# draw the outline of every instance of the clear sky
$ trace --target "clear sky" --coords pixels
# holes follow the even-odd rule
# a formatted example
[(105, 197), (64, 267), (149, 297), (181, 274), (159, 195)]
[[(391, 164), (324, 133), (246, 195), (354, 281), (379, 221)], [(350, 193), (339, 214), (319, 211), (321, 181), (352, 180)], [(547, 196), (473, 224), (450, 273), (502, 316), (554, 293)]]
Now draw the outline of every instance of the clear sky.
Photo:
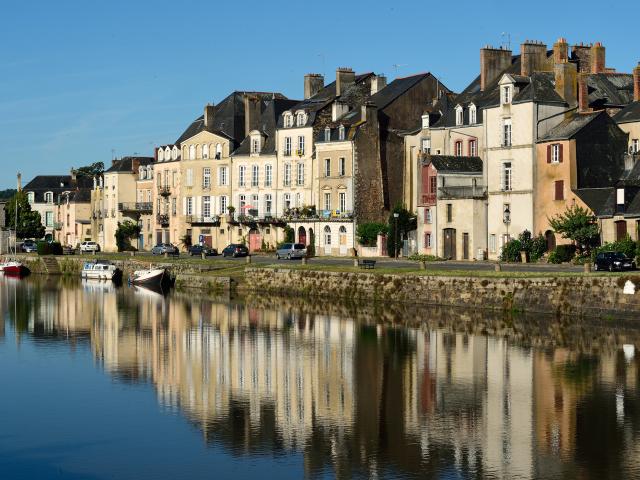
[(63, 174), (76, 167), (98, 161), (110, 162), (114, 150), (116, 156), (132, 154), (152, 155), (154, 146), (174, 142), (207, 102), (218, 102), (233, 90), (279, 91), (293, 99), (302, 97), (304, 73), (322, 72), (332, 82), (336, 66), (387, 74), (389, 79), (429, 70), (457, 92), (478, 75), (479, 49), (486, 44), (499, 45), (510, 40), (515, 52), (524, 39), (543, 40), (550, 46), (561, 35), (571, 43), (601, 41), (607, 48), (607, 65), (629, 73), (640, 59), (640, 43), (636, 38), (640, 2), (633, 0), (619, 2), (539, 0), (530, 2), (484, 1), (431, 2), (426, 0), (366, 1), (354, 0), (311, 2), (300, 0), (245, 1), (137, 0), (120, 1), (38, 0), (3, 2), (0, 32), (0, 141), (4, 150), (0, 160), (0, 188), (14, 187), (16, 170), (22, 171), (25, 182), (38, 174)]

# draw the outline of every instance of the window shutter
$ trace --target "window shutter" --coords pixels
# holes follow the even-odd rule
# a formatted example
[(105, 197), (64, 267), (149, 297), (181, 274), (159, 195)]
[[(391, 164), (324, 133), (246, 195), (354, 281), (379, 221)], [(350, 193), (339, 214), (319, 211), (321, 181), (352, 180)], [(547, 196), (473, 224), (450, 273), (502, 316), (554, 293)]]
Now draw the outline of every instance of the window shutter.
[(553, 145), (549, 144), (547, 146), (547, 163), (551, 163), (552, 159), (552, 146)]
[(560, 180), (555, 182), (555, 200), (563, 200), (564, 198), (563, 192), (564, 188), (564, 180)]
[(563, 145), (561, 144), (558, 145), (559, 149), (559, 163), (562, 163), (563, 161)]
[(186, 197), (183, 197), (183, 215), (186, 215), (187, 214), (186, 207)]

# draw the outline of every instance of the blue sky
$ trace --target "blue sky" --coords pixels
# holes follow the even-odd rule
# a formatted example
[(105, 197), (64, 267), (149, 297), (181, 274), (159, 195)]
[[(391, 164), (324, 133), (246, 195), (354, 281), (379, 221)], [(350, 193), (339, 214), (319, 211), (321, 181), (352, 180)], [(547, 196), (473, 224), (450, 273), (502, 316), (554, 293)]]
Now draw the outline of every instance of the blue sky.
[[(292, 98), (301, 98), (305, 72), (323, 72), (330, 82), (337, 66), (349, 66), (358, 71), (373, 71), (393, 77), (426, 71), (436, 74), (449, 88), (459, 91), (478, 74), (479, 48), (485, 44), (500, 45), (509, 35), (515, 51), (524, 39), (544, 40), (549, 46), (561, 35), (571, 43), (601, 41), (607, 48), (607, 65), (629, 73), (640, 59), (640, 43), (631, 39), (640, 13), (640, 1), (623, 0), (617, 13), (606, 2), (541, 0), (527, 3), (527, 12), (521, 10), (522, 5), (500, 0), (487, 2), (365, 1), (360, 0), (312, 2), (283, 0), (228, 2), (214, 1), (80, 1), (57, 1), (3, 2), (0, 35), (0, 141), (5, 149), (0, 161), (0, 188), (13, 187), (18, 168), (26, 181), (38, 174), (58, 174), (95, 161), (110, 161), (113, 149), (116, 156), (138, 153), (151, 156), (154, 146), (174, 141), (191, 120), (200, 114), (205, 103), (219, 101), (233, 90), (279, 91)], [(616, 17), (621, 21), (600, 21)]]

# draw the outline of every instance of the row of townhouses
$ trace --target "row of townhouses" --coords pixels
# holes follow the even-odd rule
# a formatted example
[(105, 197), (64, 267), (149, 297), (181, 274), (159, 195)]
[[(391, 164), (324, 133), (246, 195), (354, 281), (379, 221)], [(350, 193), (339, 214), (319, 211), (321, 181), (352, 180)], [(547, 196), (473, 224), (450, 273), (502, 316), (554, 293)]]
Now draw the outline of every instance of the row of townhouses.
[(386, 76), (338, 67), (333, 81), (327, 84), (321, 74), (304, 76), (304, 100), (292, 100), (277, 92), (234, 92), (217, 104), (204, 106), (203, 114), (190, 123), (174, 143), (156, 147), (153, 157), (127, 157), (113, 160), (101, 176), (91, 179), (68, 176), (39, 176), (24, 187), (34, 208), (40, 211), (48, 234), (72, 246), (83, 240), (96, 240), (105, 251), (116, 250), (115, 233), (119, 222), (130, 220), (141, 227), (138, 249), (150, 249), (155, 243), (203, 243), (220, 249), (232, 242), (246, 243), (252, 251), (273, 247), (285, 238), (285, 229), (292, 228), (297, 242), (312, 246), (316, 255), (349, 255), (360, 249), (355, 233), (358, 223), (385, 222), (394, 206), (402, 204), (417, 217), (417, 229), (404, 238), (405, 252), (417, 252), (455, 259), (496, 259), (505, 243), (525, 230), (546, 236), (549, 249), (568, 241), (553, 233), (548, 219), (574, 205), (585, 206), (597, 216), (605, 242), (629, 236), (638, 240), (640, 213), (640, 65), (631, 73), (619, 73), (606, 66), (606, 48), (599, 43), (570, 45), (561, 37), (551, 48), (539, 41), (525, 41), (516, 55), (506, 47), (480, 49), (480, 72), (461, 93), (454, 93), (430, 72), (387, 81)]

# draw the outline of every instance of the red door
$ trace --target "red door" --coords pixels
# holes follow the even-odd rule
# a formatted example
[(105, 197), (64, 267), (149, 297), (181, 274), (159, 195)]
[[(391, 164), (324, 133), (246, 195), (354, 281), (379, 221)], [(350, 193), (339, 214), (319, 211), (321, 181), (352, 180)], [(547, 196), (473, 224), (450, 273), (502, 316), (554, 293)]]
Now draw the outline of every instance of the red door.
[(252, 253), (258, 250), (260, 250), (262, 241), (262, 237), (259, 233), (255, 232), (255, 233), (250, 232), (249, 235), (249, 249), (250, 253)]

